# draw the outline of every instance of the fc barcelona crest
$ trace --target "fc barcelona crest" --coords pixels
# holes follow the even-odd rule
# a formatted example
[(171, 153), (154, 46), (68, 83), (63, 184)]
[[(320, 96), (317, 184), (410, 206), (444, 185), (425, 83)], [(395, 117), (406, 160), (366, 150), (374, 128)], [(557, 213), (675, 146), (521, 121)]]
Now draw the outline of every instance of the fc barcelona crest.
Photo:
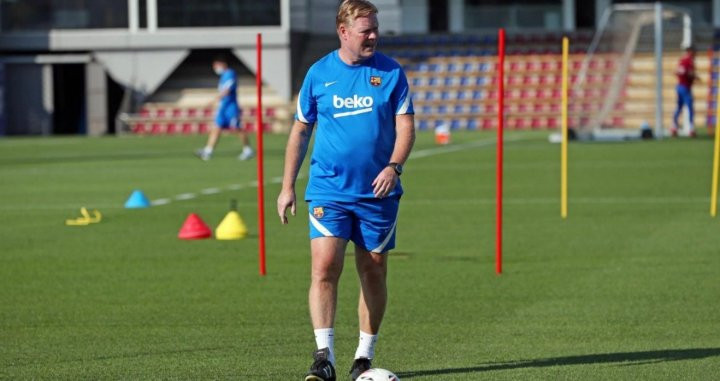
[(324, 215), (324, 211), (323, 207), (314, 207), (313, 210), (313, 214), (315, 218), (319, 219), (323, 217)]
[(374, 86), (378, 86), (381, 85), (382, 82), (381, 77), (377, 76), (371, 76), (370, 79), (370, 84)]

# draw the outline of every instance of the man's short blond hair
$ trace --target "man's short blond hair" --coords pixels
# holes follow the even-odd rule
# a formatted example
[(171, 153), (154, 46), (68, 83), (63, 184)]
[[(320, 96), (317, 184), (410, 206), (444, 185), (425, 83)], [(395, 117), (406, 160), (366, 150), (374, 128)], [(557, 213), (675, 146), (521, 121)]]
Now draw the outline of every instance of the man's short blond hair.
[(338, 27), (342, 24), (350, 26), (354, 20), (360, 17), (369, 17), (378, 13), (378, 9), (370, 1), (364, 0), (344, 0), (339, 7), (336, 19), (336, 27)]

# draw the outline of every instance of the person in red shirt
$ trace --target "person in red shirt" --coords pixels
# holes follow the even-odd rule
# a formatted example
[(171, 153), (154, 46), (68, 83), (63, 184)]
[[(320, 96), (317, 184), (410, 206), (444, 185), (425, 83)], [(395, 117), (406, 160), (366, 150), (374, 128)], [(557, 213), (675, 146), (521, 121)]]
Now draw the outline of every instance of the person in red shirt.
[(690, 136), (695, 136), (694, 123), (694, 119), (693, 98), (691, 89), (694, 81), (699, 80), (695, 72), (694, 62), (695, 52), (694, 47), (689, 46), (685, 48), (685, 52), (679, 61), (675, 73), (678, 79), (678, 83), (676, 87), (677, 97), (677, 106), (673, 118), (673, 127), (671, 131), (672, 136), (677, 136), (679, 127), (678, 119), (682, 111), (683, 106), (687, 106), (689, 118), (689, 130)]

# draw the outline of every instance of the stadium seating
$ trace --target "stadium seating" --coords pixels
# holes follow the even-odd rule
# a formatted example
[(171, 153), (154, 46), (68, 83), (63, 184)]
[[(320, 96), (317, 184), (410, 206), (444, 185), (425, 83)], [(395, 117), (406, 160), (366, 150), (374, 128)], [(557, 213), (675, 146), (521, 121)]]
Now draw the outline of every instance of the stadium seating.
[[(412, 35), (382, 37), (379, 50), (392, 56), (402, 64), (408, 78), (416, 111), (416, 125), (422, 131), (445, 125), (453, 129), (492, 129), (497, 127), (497, 39), (495, 35)], [(615, 78), (617, 58), (610, 55), (596, 54), (587, 63), (585, 53), (593, 32), (582, 31), (571, 34), (570, 76), (569, 125), (575, 127), (586, 125), (601, 108), (610, 107), (604, 126), (639, 128), (646, 121), (654, 122), (656, 105), (654, 57), (649, 53), (638, 53), (633, 57), (627, 78)], [(556, 32), (536, 35), (509, 35), (507, 41), (505, 92), (505, 127), (512, 129), (557, 129), (561, 123), (561, 91), (562, 81), (560, 43), (561, 35)], [(179, 96), (167, 97), (147, 103), (137, 114), (123, 116), (130, 132), (148, 134), (184, 134), (205, 132), (212, 124), (214, 109), (206, 107), (215, 95), (215, 89), (185, 89)], [(693, 88), (697, 100), (707, 98), (707, 102), (696, 101), (696, 121), (702, 120), (706, 115), (708, 124), (714, 124), (716, 84), (720, 69), (720, 59), (699, 53), (695, 62), (700, 76), (708, 78), (707, 85)], [(287, 130), (294, 111), (293, 103), (278, 102), (270, 102), (263, 115), (263, 129), (269, 131)], [(675, 80), (673, 72), (680, 52), (666, 55), (664, 63), (664, 124), (669, 127), (675, 106)], [(244, 111), (242, 126), (254, 131), (257, 113), (252, 96), (254, 89), (249, 87), (239, 92), (245, 95), (239, 99)], [(603, 105), (610, 92), (610, 83), (620, 80), (619, 96), (615, 104)], [(587, 67), (587, 76), (579, 77), (585, 63)]]
[[(383, 40), (382, 47), (403, 65), (411, 87), (419, 129), (432, 129), (440, 125), (446, 125), (453, 129), (491, 129), (497, 126), (497, 74), (496, 39), (492, 36), (446, 36), (442, 39), (437, 36), (399, 36)], [(508, 37), (505, 74), (505, 127), (512, 129), (554, 129), (560, 127), (562, 72), (560, 35), (550, 33), (545, 35), (517, 35)], [(596, 54), (587, 64), (587, 76), (580, 78), (587, 45), (593, 36), (591, 32), (579, 32), (571, 36), (570, 75), (569, 125), (573, 127), (588, 124), (592, 115), (597, 114), (608, 95), (615, 76), (618, 59), (610, 55)], [(653, 56), (639, 53), (634, 57), (627, 78), (618, 78), (621, 85), (616, 103), (610, 105), (609, 117), (601, 123), (606, 126), (639, 128), (645, 121), (654, 121), (655, 99), (655, 76)], [(676, 83), (673, 72), (679, 56), (670, 54), (664, 58), (664, 117), (666, 125), (670, 125), (675, 103), (674, 87)], [(701, 73), (709, 69), (709, 60), (699, 55), (695, 64)], [(710, 109), (707, 105), (696, 102), (696, 113), (701, 116)], [(696, 98), (703, 99), (708, 88), (696, 85)], [(716, 74), (719, 60), (715, 60), (713, 68)]]
[[(213, 108), (181, 107), (147, 104), (135, 115), (125, 115), (124, 120), (131, 133), (156, 135), (163, 134), (182, 134), (205, 133), (213, 123), (214, 113)], [(251, 107), (245, 110), (241, 127), (247, 131), (256, 131), (257, 108)], [(273, 132), (273, 123), (277, 120), (278, 110), (275, 106), (263, 109), (263, 131)]]

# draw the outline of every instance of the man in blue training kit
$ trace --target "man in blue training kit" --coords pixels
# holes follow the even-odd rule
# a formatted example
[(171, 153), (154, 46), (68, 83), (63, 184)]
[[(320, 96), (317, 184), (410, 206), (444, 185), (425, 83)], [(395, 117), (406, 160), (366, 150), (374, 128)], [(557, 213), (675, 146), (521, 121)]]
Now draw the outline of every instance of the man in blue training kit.
[(215, 73), (220, 77), (218, 87), (219, 94), (217, 98), (218, 104), (215, 119), (215, 126), (210, 130), (206, 146), (196, 152), (197, 156), (204, 160), (210, 159), (220, 137), (222, 130), (238, 131), (243, 143), (243, 150), (237, 159), (244, 160), (250, 159), (255, 153), (250, 146), (248, 134), (240, 129), (240, 120), (242, 113), (237, 101), (237, 79), (235, 71), (229, 67), (226, 59), (220, 56), (214, 59), (212, 66)]
[(293, 216), (296, 211), (295, 182), (315, 124), (317, 129), (305, 199), (309, 204), (309, 213), (312, 263), (309, 308), (318, 350), (313, 355), (314, 360), (305, 381), (335, 381), (334, 326), (338, 281), (343, 269), (345, 250), (349, 240), (355, 244), (355, 261), (361, 284), (358, 310), (360, 334), (359, 343), (350, 372), (353, 380), (369, 368), (387, 300), (386, 280), (388, 251), (394, 248), (398, 209), (402, 189), (399, 180), (415, 139), (413, 109), (406, 76), (397, 62), (375, 51), (378, 37), (377, 8), (367, 0), (344, 0), (338, 9), (336, 24), (341, 47), (320, 59), (309, 69), (299, 94), (295, 121), (287, 143), (282, 191), (278, 198), (278, 213), (283, 224), (287, 223), (286, 211), (289, 207)]

